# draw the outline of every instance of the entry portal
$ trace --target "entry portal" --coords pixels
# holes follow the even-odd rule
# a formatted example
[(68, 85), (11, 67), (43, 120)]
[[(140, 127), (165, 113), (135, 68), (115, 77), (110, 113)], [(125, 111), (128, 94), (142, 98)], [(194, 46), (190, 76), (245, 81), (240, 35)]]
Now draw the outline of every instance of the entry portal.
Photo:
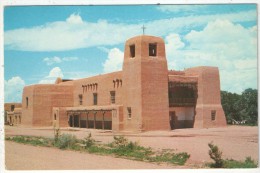
[(68, 118), (69, 118), (69, 122), (68, 122), (70, 127), (88, 128), (97, 129), (112, 130), (112, 110), (106, 111), (96, 110), (98, 111), (69, 111), (66, 113), (70, 114)]
[(194, 122), (194, 107), (177, 107), (173, 108), (170, 108), (169, 116), (170, 124), (172, 131), (173, 129), (188, 128), (193, 128)]

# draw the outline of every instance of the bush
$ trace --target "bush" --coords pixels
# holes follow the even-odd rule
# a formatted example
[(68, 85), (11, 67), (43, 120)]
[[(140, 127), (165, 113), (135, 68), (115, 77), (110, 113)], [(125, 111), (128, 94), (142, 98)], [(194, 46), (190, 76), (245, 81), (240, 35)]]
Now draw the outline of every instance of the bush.
[(88, 137), (85, 138), (83, 142), (83, 143), (85, 146), (85, 148), (88, 148), (94, 145), (95, 141), (92, 137), (91, 133), (89, 133)]
[(128, 145), (128, 141), (125, 137), (121, 136), (117, 137), (118, 136), (114, 136), (114, 141), (112, 142), (112, 146), (115, 147), (126, 147)]
[(55, 146), (61, 149), (70, 148), (71, 148), (75, 145), (77, 141), (75, 136), (70, 134), (62, 134), (58, 139), (58, 140), (55, 144)]
[(209, 148), (210, 148), (209, 153), (210, 158), (214, 160), (216, 162), (210, 166), (213, 166), (211, 167), (219, 168), (223, 168), (224, 164), (223, 166), (224, 163), (222, 158), (220, 157), (222, 157), (222, 153), (219, 149), (218, 146), (214, 145), (212, 142), (208, 144)]
[(59, 136), (60, 138), (60, 129), (58, 128), (59, 129), (54, 128), (54, 141), (55, 143), (58, 142)]
[(257, 163), (255, 163), (255, 161), (250, 158), (252, 157), (248, 157), (244, 160), (246, 161), (238, 161), (231, 159), (224, 160), (224, 167), (227, 168), (257, 168)]

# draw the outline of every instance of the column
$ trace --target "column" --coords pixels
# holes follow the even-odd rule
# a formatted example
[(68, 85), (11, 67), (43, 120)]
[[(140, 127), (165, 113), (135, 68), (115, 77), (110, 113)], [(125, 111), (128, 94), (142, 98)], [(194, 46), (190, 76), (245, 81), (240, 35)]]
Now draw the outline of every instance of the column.
[(94, 112), (94, 129), (96, 129), (96, 116), (97, 112)]
[(74, 125), (74, 113), (72, 116), (72, 127), (76, 127)]
[(81, 127), (80, 123), (81, 117), (81, 113), (77, 116), (79, 116), (78, 120), (79, 124), (79, 129)]
[(103, 111), (102, 118), (102, 128), (104, 131), (104, 119), (105, 111)]
[(89, 112), (86, 112), (86, 128), (88, 128), (88, 116)]

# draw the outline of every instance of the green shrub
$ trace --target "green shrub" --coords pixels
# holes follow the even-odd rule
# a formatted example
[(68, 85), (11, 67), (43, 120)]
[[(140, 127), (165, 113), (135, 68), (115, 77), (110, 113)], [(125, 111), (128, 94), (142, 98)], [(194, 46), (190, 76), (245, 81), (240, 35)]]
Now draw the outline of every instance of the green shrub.
[(118, 136), (114, 136), (114, 141), (112, 142), (112, 146), (115, 147), (126, 147), (128, 145), (128, 141), (125, 137), (121, 136), (117, 137)]
[(60, 135), (60, 129), (58, 128), (59, 129), (54, 128), (54, 141), (55, 143), (58, 142)]
[(85, 146), (85, 148), (88, 148), (94, 145), (95, 141), (92, 137), (91, 133), (89, 133), (88, 137), (85, 138), (83, 142), (83, 143)]
[(61, 149), (70, 148), (71, 148), (75, 145), (77, 141), (75, 136), (70, 134), (62, 134), (58, 139), (58, 140), (55, 144), (55, 146)]
[(223, 168), (224, 164), (223, 159), (220, 157), (222, 157), (222, 153), (219, 149), (218, 146), (214, 145), (212, 142), (208, 144), (209, 148), (210, 148), (209, 153), (210, 158), (214, 160), (216, 162), (212, 164), (211, 167), (219, 168)]
[(224, 160), (224, 168), (257, 168), (257, 163), (254, 163), (256, 162), (252, 159), (250, 158), (252, 157), (248, 157), (244, 160), (246, 161), (238, 161), (231, 159)]
[(155, 156), (150, 158), (150, 161), (155, 162), (166, 162), (179, 165), (184, 165), (189, 158), (191, 156), (185, 152), (177, 153), (175, 153), (171, 151), (164, 151), (158, 155)]

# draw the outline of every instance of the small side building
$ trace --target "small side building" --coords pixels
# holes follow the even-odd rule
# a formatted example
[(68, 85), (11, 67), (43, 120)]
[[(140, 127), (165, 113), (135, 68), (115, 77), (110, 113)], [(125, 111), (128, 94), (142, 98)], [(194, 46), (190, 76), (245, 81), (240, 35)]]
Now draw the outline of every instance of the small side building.
[(16, 125), (21, 124), (22, 114), (22, 108), (21, 110), (22, 104), (20, 103), (5, 103), (4, 106), (4, 115), (5, 117), (4, 118), (6, 126), (7, 124), (12, 125)]

